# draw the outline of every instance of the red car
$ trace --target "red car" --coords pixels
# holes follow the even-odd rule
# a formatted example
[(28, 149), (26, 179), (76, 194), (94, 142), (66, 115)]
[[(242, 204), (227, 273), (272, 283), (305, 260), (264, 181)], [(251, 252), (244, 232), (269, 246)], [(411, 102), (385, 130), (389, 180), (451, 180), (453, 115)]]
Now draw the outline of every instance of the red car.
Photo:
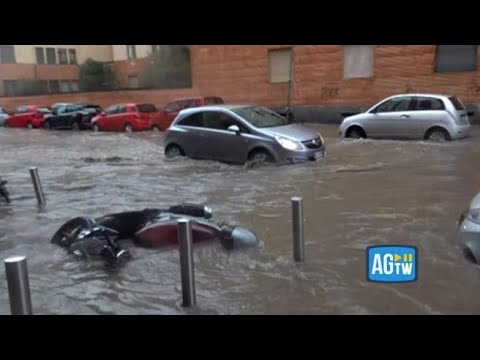
[(194, 107), (199, 107), (203, 106), (223, 104), (222, 98), (218, 97), (201, 97), (194, 97), (179, 99), (177, 99), (168, 104), (156, 117), (152, 118), (151, 125), (152, 130), (165, 131), (171, 124), (181, 110)]
[(111, 106), (99, 115), (93, 118), (92, 123), (92, 127), (94, 131), (117, 131), (126, 132), (150, 130), (150, 120), (159, 114), (158, 110), (153, 104), (138, 104), (131, 103), (127, 104), (119, 104)]
[(50, 113), (49, 109), (45, 106), (33, 105), (18, 106), (13, 115), (9, 116), (5, 121), (5, 126), (9, 127), (20, 128), (39, 128), (43, 127), (44, 116)]

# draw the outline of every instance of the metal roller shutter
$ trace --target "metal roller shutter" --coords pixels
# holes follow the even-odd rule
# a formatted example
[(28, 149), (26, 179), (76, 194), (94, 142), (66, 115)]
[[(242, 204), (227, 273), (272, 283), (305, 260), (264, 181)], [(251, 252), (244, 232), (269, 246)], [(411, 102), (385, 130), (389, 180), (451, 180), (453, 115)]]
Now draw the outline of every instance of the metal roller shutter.
[(291, 53), (292, 49), (281, 49), (277, 50), (269, 50), (269, 79), (271, 83), (290, 82), (290, 71)]
[(373, 77), (374, 71), (374, 59), (375, 47), (372, 45), (345, 45), (344, 48), (344, 57), (343, 61), (344, 69), (344, 79), (363, 78), (369, 78)]
[(477, 67), (477, 45), (438, 45), (436, 52), (436, 72), (458, 72), (475, 71)]

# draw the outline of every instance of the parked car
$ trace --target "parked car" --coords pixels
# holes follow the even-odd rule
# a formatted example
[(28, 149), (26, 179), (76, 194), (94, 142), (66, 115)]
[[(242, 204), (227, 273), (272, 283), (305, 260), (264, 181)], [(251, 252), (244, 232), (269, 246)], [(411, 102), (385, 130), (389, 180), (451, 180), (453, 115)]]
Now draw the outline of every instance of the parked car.
[(161, 109), (159, 116), (155, 117), (151, 122), (152, 130), (164, 131), (170, 126), (181, 110), (182, 110), (194, 107), (199, 107), (211, 105), (217, 105), (224, 104), (223, 99), (219, 97), (211, 96), (204, 97), (200, 96), (198, 97), (192, 97), (180, 99), (177, 99), (168, 104), (162, 111)]
[(0, 126), (4, 126), (6, 120), (10, 115), (7, 111), (7, 110), (2, 107), (0, 107)]
[(72, 104), (53, 105), (52, 108), (51, 114), (45, 116), (43, 125), (45, 129), (73, 129), (77, 130), (82, 129), (90, 129), (92, 126), (92, 119), (103, 111), (99, 105), (78, 104), (70, 103)]
[(49, 108), (47, 106), (31, 105), (26, 105), (17, 107), (14, 113), (5, 120), (5, 126), (19, 128), (41, 128), (43, 125), (44, 116), (50, 112)]
[(468, 209), (462, 213), (458, 222), (458, 226), (457, 235), (460, 243), (464, 250), (468, 250), (478, 264), (480, 261), (480, 193), (478, 193), (471, 202)]
[(454, 96), (426, 94), (403, 94), (390, 97), (380, 102), (364, 113), (345, 118), (340, 126), (339, 130), (340, 136), (355, 138), (395, 138), (418, 139), (427, 139), (439, 141), (458, 139), (468, 136), (470, 131), (470, 125), (466, 109), (461, 100)]
[(56, 103), (52, 105), (51, 104), (50, 109), (54, 110), (60, 107), (71, 105), (73, 103)]
[(101, 113), (93, 118), (92, 125), (94, 131), (123, 131), (128, 132), (137, 131), (150, 130), (150, 120), (159, 114), (158, 110), (153, 104), (138, 104), (131, 103), (127, 104), (119, 104), (111, 106)]
[(179, 156), (187, 156), (192, 158), (209, 159), (233, 163), (244, 163), (248, 160), (264, 162), (274, 162), (281, 163), (314, 160), (325, 157), (325, 145), (321, 134), (297, 124), (291, 124), (287, 119), (265, 107), (251, 106), (236, 106), (216, 105), (182, 110), (171, 126), (166, 130), (165, 143), (165, 156), (170, 159)]

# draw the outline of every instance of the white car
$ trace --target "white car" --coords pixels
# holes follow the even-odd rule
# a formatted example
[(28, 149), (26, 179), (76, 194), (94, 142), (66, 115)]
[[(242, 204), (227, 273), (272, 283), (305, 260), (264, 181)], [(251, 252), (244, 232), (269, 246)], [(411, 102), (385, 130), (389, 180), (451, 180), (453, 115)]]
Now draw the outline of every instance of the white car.
[(469, 207), (460, 217), (459, 221), (458, 234), (458, 238), (462, 247), (470, 252), (476, 262), (480, 264), (480, 193), (478, 193), (473, 199)]
[(344, 119), (339, 129), (341, 137), (355, 138), (424, 139), (441, 141), (458, 139), (468, 137), (470, 130), (470, 125), (467, 111), (463, 103), (455, 96), (428, 94), (403, 94), (390, 97), (380, 102), (364, 113), (348, 117)]

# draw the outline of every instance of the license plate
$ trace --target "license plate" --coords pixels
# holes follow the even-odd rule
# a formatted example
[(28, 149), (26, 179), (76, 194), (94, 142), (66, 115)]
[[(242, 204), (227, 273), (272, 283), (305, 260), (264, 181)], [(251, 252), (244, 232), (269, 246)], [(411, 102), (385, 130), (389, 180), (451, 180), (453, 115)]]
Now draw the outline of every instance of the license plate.
[(318, 159), (322, 158), (326, 156), (326, 151), (324, 150), (317, 152), (314, 154), (314, 158), (317, 159)]

